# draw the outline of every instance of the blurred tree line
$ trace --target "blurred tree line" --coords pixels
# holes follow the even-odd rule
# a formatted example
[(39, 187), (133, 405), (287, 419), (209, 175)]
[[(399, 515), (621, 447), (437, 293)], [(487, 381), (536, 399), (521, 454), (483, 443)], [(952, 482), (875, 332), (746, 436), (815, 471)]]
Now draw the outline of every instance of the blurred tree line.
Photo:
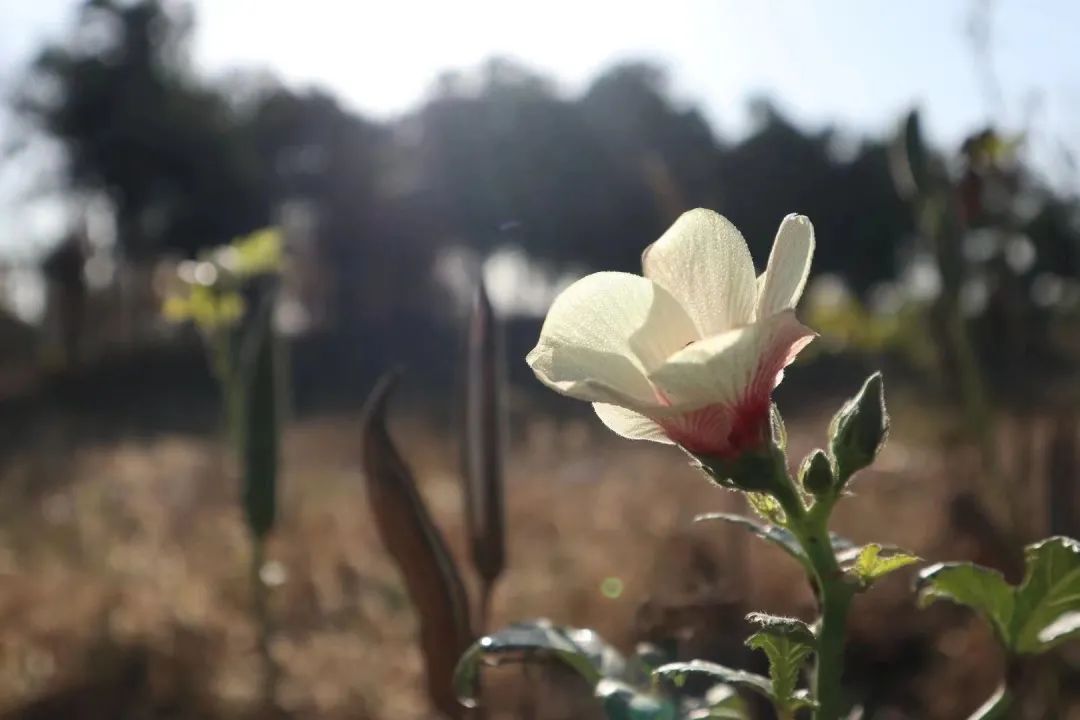
[(105, 195), (115, 214), (117, 254), (136, 263), (171, 253), (188, 255), (273, 221), (276, 210), (289, 203), (306, 202), (315, 212), (321, 251), (345, 287), (360, 278), (383, 280), (398, 267), (415, 274), (448, 242), (486, 251), (511, 241), (522, 246), (536, 259), (635, 269), (641, 247), (657, 236), (684, 208), (701, 205), (717, 208), (741, 226), (760, 257), (768, 248), (779, 219), (793, 208), (812, 216), (826, 242), (820, 247), (819, 269), (840, 273), (860, 290), (895, 273), (895, 253), (912, 229), (906, 209), (892, 189), (883, 144), (866, 141), (839, 153), (834, 132), (804, 133), (767, 102), (759, 102), (756, 131), (735, 145), (718, 140), (699, 111), (673, 102), (662, 70), (649, 64), (624, 64), (601, 74), (580, 97), (565, 99), (545, 77), (508, 61), (492, 60), (473, 74), (444, 74), (422, 106), (393, 123), (375, 123), (345, 109), (327, 92), (292, 90), (258, 74), (239, 74), (216, 86), (193, 72), (187, 53), (193, 25), (190, 8), (155, 1), (85, 0), (77, 30), (61, 44), (47, 46), (35, 61), (18, 102), (21, 110), (67, 150), (66, 178), (74, 192)]
[[(781, 217), (794, 210), (813, 217), (819, 239), (814, 273), (836, 273), (861, 298), (877, 284), (900, 277), (927, 232), (917, 210), (896, 189), (889, 138), (864, 140), (829, 129), (811, 132), (797, 126), (765, 99), (753, 102), (754, 129), (734, 143), (716, 136), (699, 110), (673, 100), (662, 69), (646, 63), (625, 63), (602, 73), (579, 97), (563, 97), (548, 79), (512, 62), (493, 59), (474, 72), (444, 74), (418, 108), (391, 122), (375, 122), (349, 110), (325, 91), (288, 88), (262, 73), (241, 71), (218, 83), (199, 76), (190, 63), (189, 42), (195, 26), (190, 6), (158, 0), (85, 0), (73, 35), (40, 51), (16, 100), (19, 111), (66, 150), (65, 179), (72, 195), (106, 199), (115, 221), (114, 254), (125, 264), (148, 264), (164, 256), (187, 256), (268, 224), (297, 209), (308, 220), (329, 312), (338, 325), (393, 313), (430, 313), (434, 289), (430, 270), (442, 251), (460, 245), (484, 254), (511, 244), (549, 265), (638, 270), (640, 251), (688, 207), (709, 206), (730, 217), (743, 231), (756, 258), (763, 263)], [(1024, 173), (1009, 214), (1008, 229), (1026, 237), (1038, 259), (1022, 269), (1075, 278), (1078, 267), (1077, 205)], [(972, 178), (989, 166), (960, 155), (950, 161)], [(971, 183), (959, 184), (954, 201), (970, 205)], [(1018, 252), (1006, 237), (996, 257)]]

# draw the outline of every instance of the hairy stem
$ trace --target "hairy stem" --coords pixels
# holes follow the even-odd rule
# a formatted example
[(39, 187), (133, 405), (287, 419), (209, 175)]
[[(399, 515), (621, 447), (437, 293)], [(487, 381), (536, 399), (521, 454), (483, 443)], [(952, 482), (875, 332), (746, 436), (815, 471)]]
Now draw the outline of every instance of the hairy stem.
[(817, 593), (821, 615), (814, 669), (814, 697), (818, 704), (814, 720), (840, 720), (844, 709), (842, 679), (847, 618), (854, 594), (854, 587), (846, 582), (833, 550), (828, 530), (828, 519), (835, 501), (821, 498), (809, 511), (789, 477), (776, 497), (786, 513), (788, 529), (796, 536), (809, 560)]
[[(841, 685), (844, 661), (844, 647), (847, 619), (854, 592), (849, 584), (845, 582), (830, 544), (827, 531), (814, 531), (805, 537), (807, 553), (810, 557), (818, 585), (821, 616), (815, 664), (814, 693), (819, 706), (814, 720), (839, 720), (843, 710), (843, 701)], [(815, 554), (811, 554), (810, 548), (816, 548)]]

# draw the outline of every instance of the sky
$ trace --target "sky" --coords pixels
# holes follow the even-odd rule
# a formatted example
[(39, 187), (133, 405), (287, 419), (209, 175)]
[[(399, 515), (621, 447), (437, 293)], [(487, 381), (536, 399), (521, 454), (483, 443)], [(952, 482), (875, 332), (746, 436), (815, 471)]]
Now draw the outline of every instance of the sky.
[[(1030, 153), (1046, 174), (1064, 183), (1060, 146), (1080, 152), (1080, 53), (1075, 52), (1075, 28), (1080, 27), (1080, 3), (1048, 0), (796, 0), (669, 0), (662, 2), (558, 0), (524, 4), (502, 0), (458, 0), (454, 2), (307, 0), (303, 3), (260, 0), (195, 0), (197, 24), (193, 53), (199, 70), (216, 77), (236, 68), (262, 68), (297, 86), (318, 85), (337, 93), (346, 105), (375, 118), (393, 118), (421, 100), (440, 70), (470, 67), (495, 54), (514, 58), (552, 77), (567, 94), (580, 91), (600, 70), (621, 59), (642, 58), (658, 61), (668, 67), (677, 99), (701, 107), (721, 135), (734, 138), (747, 129), (746, 99), (766, 94), (797, 121), (815, 127), (833, 124), (858, 133), (887, 133), (904, 111), (919, 104), (932, 139), (951, 145), (992, 117), (1010, 127), (1031, 129)], [(44, 40), (61, 38), (74, 20), (78, 0), (0, 0), (0, 91), (5, 91)], [(47, 207), (23, 202), (28, 168), (0, 164), (0, 255), (35, 253), (57, 234), (58, 214)], [(990, 63), (993, 85), (979, 68), (967, 28), (975, 7), (990, 7)], [(6, 126), (0, 117), (0, 148)]]

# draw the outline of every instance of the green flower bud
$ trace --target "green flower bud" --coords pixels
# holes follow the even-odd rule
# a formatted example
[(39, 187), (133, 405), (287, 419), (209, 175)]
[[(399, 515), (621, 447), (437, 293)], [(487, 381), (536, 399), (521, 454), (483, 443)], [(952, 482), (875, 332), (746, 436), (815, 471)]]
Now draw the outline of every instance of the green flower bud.
[(836, 483), (842, 487), (853, 474), (871, 464), (885, 441), (889, 427), (889, 419), (884, 400), (882, 375), (876, 372), (868, 378), (857, 395), (846, 403), (834, 417), (830, 426), (830, 450), (836, 464)]
[(760, 440), (753, 449), (745, 449), (730, 457), (722, 457), (686, 451), (715, 483), (727, 488), (772, 495), (779, 484), (788, 482), (785, 450), (787, 442), (786, 429), (776, 406), (772, 403), (767, 420), (761, 427)]
[(817, 449), (807, 456), (802, 463), (799, 474), (801, 484), (806, 491), (817, 497), (821, 497), (831, 492), (834, 485), (834, 478), (831, 464), (824, 451)]
[(758, 449), (742, 452), (738, 456), (729, 458), (690, 453), (691, 456), (710, 478), (717, 484), (730, 489), (773, 494), (779, 483), (783, 482), (786, 471), (783, 453), (773, 446), (767, 445)]

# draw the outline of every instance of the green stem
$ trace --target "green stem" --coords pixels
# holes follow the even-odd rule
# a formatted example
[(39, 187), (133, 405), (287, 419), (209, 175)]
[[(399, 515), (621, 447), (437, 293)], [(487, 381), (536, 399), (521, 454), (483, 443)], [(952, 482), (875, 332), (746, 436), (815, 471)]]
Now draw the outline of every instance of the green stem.
[(815, 714), (815, 720), (839, 720), (843, 711), (842, 676), (844, 664), (844, 648), (847, 620), (854, 593), (853, 587), (846, 582), (833, 550), (825, 522), (827, 515), (819, 518), (816, 512), (807, 518), (806, 527), (796, 535), (800, 538), (813, 570), (818, 588), (821, 618), (818, 634), (818, 647), (815, 655), (814, 694), (819, 706)]
[(1006, 666), (1003, 681), (995, 693), (979, 708), (967, 720), (1001, 720), (1014, 715), (1017, 710), (1014, 706), (1015, 697), (1013, 692), (1021, 683), (1023, 672), (1023, 666), (1017, 657), (1009, 654), (1006, 659)]
[(969, 720), (1000, 720), (1007, 717), (1013, 702), (1013, 696), (1004, 683), (984, 704), (969, 717)]
[(821, 615), (814, 671), (814, 696), (819, 706), (814, 714), (814, 720), (839, 720), (844, 710), (842, 679), (847, 618), (854, 595), (854, 587), (846, 581), (835, 555), (828, 530), (828, 520), (835, 500), (821, 499), (808, 511), (789, 477), (777, 497), (787, 516), (788, 529), (796, 536), (808, 559), (816, 586)]
[(815, 670), (815, 694), (819, 707), (815, 716), (816, 720), (838, 720), (843, 710), (842, 677), (844, 662), (844, 647), (847, 619), (853, 595), (849, 587), (841, 583), (823, 583), (821, 595), (822, 613)]
[(265, 538), (253, 534), (253, 544), (251, 558), (251, 579), (253, 598), (253, 614), (256, 625), (258, 654), (262, 665), (261, 672), (261, 698), (264, 708), (269, 709), (275, 706), (279, 670), (271, 652), (271, 639), (273, 630), (268, 605), (268, 588), (261, 575), (261, 571), (265, 561)]

